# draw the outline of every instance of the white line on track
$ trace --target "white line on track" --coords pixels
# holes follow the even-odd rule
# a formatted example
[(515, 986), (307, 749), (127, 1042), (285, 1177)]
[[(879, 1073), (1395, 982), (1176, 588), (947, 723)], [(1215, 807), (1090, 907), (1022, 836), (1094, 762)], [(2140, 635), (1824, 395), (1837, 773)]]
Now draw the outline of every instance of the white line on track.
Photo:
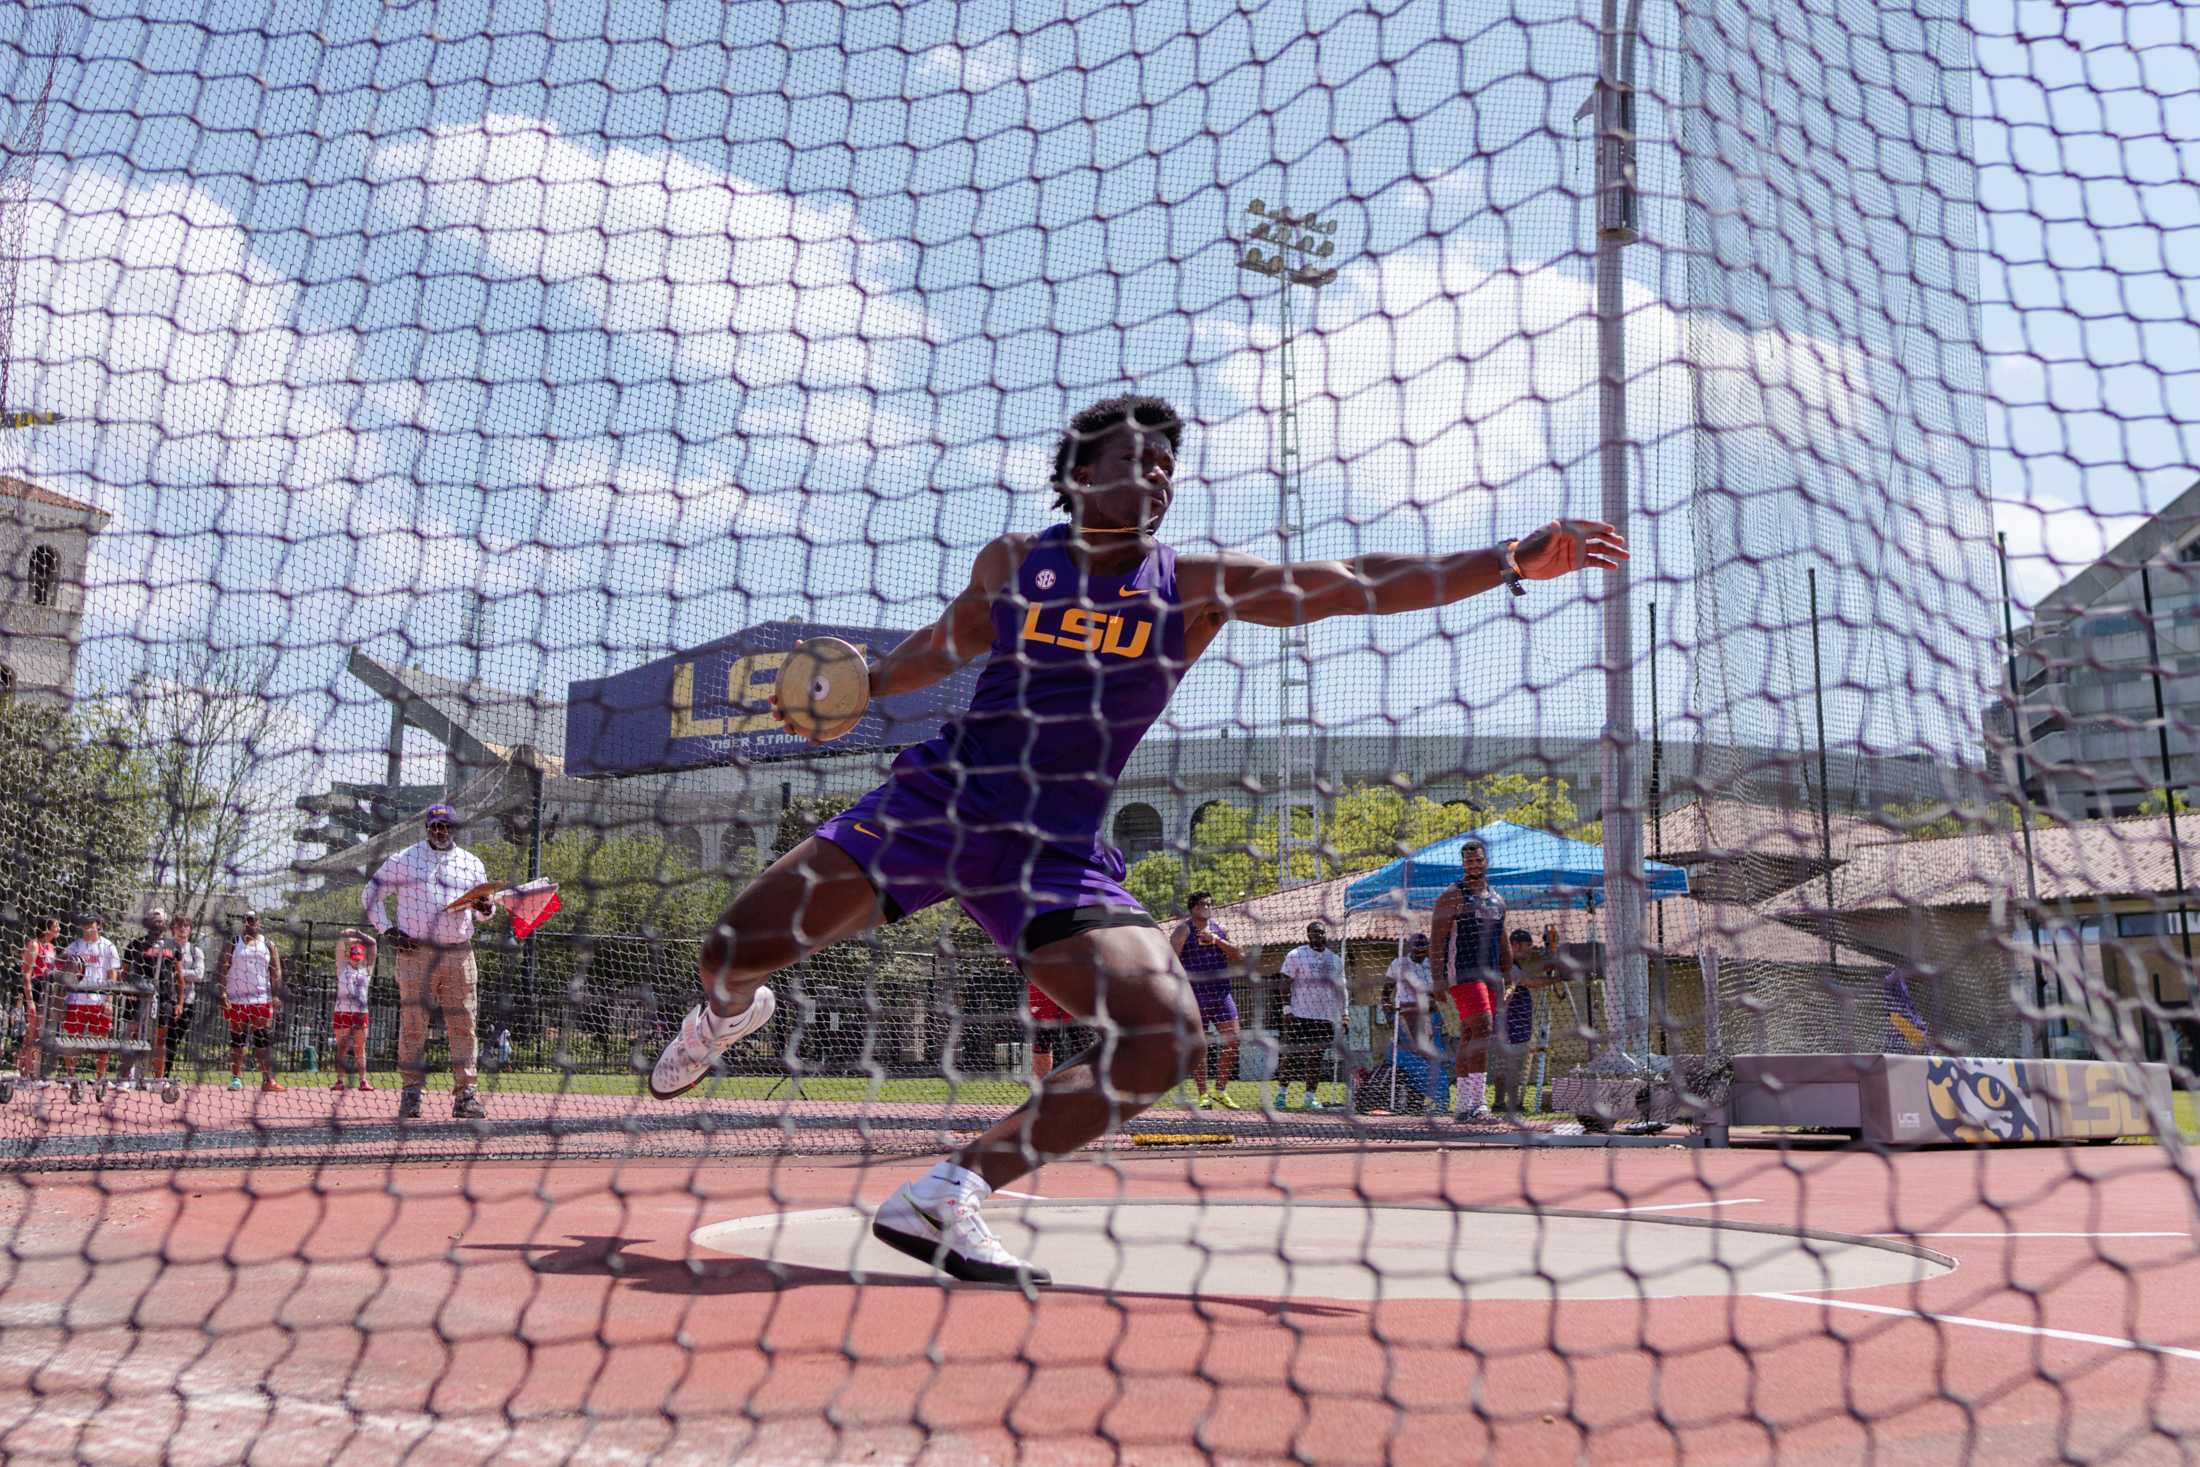
[(998, 1189), (991, 1195), (1000, 1197), (1027, 1200), (1045, 1200), (1042, 1195), (1004, 1189)]
[(2200, 1349), (2156, 1344), (2137, 1340), (1969, 1317), (1930, 1313), (1906, 1308), (1788, 1293), (1761, 1293), (1752, 1297), (1829, 1309), (1846, 1310), (1888, 1317), (1924, 1320), (1938, 1325), (1970, 1328), (2137, 1351), (2200, 1362)]
[(1652, 1213), (1693, 1209), (1762, 1204), (1763, 1199), (1721, 1199), (1723, 1200), (1611, 1208), (1599, 1210), (1604, 1214)]
[(2108, 1238), (2121, 1239), (2187, 1239), (2193, 1235), (2185, 1232), (2074, 1232), (1992, 1231), (1988, 1232), (1883, 1232), (1870, 1235), (1876, 1238), (1900, 1239), (1917, 1238), (1990, 1239), (2013, 1238), (2086, 1239)]

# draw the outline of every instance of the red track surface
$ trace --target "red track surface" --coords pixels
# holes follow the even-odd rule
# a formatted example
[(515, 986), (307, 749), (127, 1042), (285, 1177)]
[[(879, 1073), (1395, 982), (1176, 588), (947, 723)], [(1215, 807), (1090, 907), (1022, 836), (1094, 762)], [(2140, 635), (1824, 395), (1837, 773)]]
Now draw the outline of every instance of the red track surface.
[[(10, 1461), (372, 1461), (794, 1462), (1617, 1462), (1892, 1461), (2186, 1460), (2200, 1452), (2200, 1359), (1842, 1310), (1785, 1300), (1345, 1305), (1316, 1299), (1219, 1302), (1054, 1291), (1033, 1305), (1012, 1291), (853, 1282), (839, 1273), (787, 1272), (690, 1248), (693, 1228), (735, 1216), (878, 1199), (908, 1167), (754, 1160), (698, 1166), (534, 1164), (33, 1175), (0, 1180), (0, 1454)], [(1845, 1300), (2200, 1350), (2200, 1224), (2192, 1182), (2161, 1149), (2117, 1148), (1902, 1156), (1762, 1151), (1438, 1151), (1127, 1158), (1051, 1166), (1026, 1189), (1056, 1196), (1351, 1199), (1600, 1209), (1748, 1198), (1762, 1201), (1687, 1215), (1858, 1232), (2169, 1232), (2175, 1238), (1922, 1238), (1962, 1266), (1929, 1284), (1840, 1295)]]

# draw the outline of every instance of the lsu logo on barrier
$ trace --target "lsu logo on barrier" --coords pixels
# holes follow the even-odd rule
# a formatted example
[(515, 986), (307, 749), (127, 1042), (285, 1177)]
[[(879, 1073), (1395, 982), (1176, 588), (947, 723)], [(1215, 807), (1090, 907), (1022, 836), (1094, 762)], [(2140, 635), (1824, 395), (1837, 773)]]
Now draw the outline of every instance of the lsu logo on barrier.
[(1927, 1066), (1926, 1091), (1934, 1119), (1944, 1138), (1966, 1142), (2014, 1142), (2046, 1139), (2018, 1061), (1962, 1060), (1944, 1056), (1931, 1059)]
[(1056, 608), (1029, 606), (1020, 631), (1020, 641), (1059, 646), (1067, 650), (1134, 659), (1142, 656), (1149, 646), (1153, 623), (1149, 619), (1130, 617), (1075, 606)]

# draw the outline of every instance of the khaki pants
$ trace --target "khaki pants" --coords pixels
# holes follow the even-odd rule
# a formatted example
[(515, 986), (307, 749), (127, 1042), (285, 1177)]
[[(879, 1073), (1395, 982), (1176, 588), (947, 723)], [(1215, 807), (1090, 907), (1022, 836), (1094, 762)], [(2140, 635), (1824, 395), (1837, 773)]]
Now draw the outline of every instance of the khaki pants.
[(476, 1080), (477, 1042), (475, 1033), (478, 975), (471, 947), (437, 947), (423, 943), (394, 955), (401, 1007), (398, 1050), (399, 1069), (406, 1088), (417, 1088), (423, 1084), (428, 1022), (428, 1005), (431, 1000), (441, 1008), (448, 1038), (454, 1093), (472, 1089)]

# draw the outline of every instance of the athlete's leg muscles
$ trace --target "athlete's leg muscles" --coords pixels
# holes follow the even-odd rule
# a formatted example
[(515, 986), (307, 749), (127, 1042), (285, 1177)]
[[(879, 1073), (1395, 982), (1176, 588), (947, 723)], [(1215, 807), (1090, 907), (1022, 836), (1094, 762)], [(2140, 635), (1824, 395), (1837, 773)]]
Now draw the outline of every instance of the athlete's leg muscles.
[(811, 836), (760, 874), (730, 901), (702, 946), (698, 972), (713, 1012), (724, 1017), (744, 1012), (755, 992), (769, 976), (827, 946), (878, 925), (885, 918), (881, 898), (857, 860), (829, 842)]
[(1103, 1040), (1072, 1062), (1055, 1068), (1029, 1103), (999, 1122), (952, 1158), (956, 1164), (977, 1173), (991, 1189), (1009, 1185), (1045, 1161), (1074, 1151), (1142, 1111), (1204, 1064), (1205, 1041), (1199, 1013), (1164, 934), (1152, 927), (1124, 926), (1087, 931), (1038, 948), (1027, 964), (1028, 977), (1072, 1015), (1099, 1023)]

